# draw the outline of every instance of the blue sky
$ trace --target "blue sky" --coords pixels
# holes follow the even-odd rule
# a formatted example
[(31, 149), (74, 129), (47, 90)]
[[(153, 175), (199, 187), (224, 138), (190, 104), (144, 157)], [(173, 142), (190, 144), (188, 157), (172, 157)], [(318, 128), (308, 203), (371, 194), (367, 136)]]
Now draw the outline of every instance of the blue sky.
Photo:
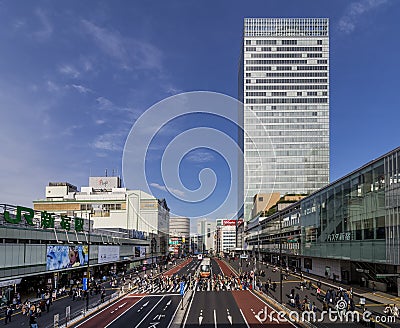
[[(398, 126), (400, 119), (399, 77), (400, 27), (400, 2), (395, 0), (346, 0), (208, 1), (70, 1), (66, 2), (44, 1), (0, 1), (0, 102), (1, 118), (0, 139), (2, 150), (0, 178), (1, 182), (0, 198), (3, 203), (31, 205), (32, 199), (44, 198), (44, 188), (49, 181), (67, 181), (78, 186), (87, 185), (89, 174), (102, 175), (106, 169), (121, 171), (123, 146), (133, 123), (145, 110), (165, 98), (181, 92), (203, 90), (218, 92), (234, 97), (238, 94), (237, 71), (244, 17), (329, 17), (330, 26), (331, 182), (399, 145)], [(182, 179), (187, 188), (198, 188), (198, 172), (205, 167), (212, 167), (219, 176), (219, 183), (228, 180), (226, 162), (216, 153), (200, 148), (188, 154), (182, 163)], [(190, 217), (195, 209), (178, 203), (164, 191), (165, 185), (157, 172), (150, 180), (152, 192), (159, 198), (165, 197), (173, 212)], [(208, 206), (214, 206), (226, 194), (226, 186), (222, 183)], [(176, 121), (168, 133), (182, 131), (190, 120)], [(166, 139), (161, 136), (153, 141), (160, 150)], [(211, 126), (219, 123), (209, 118), (197, 121)], [(223, 131), (229, 130), (229, 124), (221, 122), (219, 128)]]

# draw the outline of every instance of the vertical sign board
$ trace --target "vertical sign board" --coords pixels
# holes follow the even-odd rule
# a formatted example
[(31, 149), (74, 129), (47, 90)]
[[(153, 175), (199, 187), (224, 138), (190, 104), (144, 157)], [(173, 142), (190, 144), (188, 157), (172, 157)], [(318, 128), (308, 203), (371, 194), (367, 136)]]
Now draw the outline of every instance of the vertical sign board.
[(53, 327), (56, 328), (60, 327), (59, 326), (59, 315), (58, 313), (54, 315), (54, 323)]
[(83, 278), (82, 283), (83, 287), (81, 288), (85, 291), (88, 290), (88, 278)]
[(70, 319), (70, 306), (67, 306), (66, 309), (66, 325)]
[(183, 282), (181, 282), (180, 285), (180, 295), (182, 295), (183, 297), (185, 288), (185, 283)]

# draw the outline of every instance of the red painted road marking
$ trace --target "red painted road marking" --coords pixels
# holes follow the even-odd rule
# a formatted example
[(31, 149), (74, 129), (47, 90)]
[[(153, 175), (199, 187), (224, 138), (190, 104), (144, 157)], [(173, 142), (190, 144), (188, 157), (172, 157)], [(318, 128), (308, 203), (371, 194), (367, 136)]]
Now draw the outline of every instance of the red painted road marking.
[(231, 276), (232, 273), (235, 277), (236, 275), (234, 271), (232, 271), (232, 270), (224, 261), (220, 260), (216, 260), (221, 269), (221, 270), (225, 276)]
[[(242, 311), (242, 312), (245, 317), (247, 322), (250, 327), (260, 327), (260, 324), (265, 325), (278, 325), (281, 327), (288, 327), (293, 328), (293, 325), (287, 322), (279, 322), (278, 318), (278, 314), (269, 306), (249, 291), (232, 291), (232, 294), (238, 306)], [(264, 313), (266, 308), (268, 313)]]
[(190, 263), (194, 259), (190, 258), (186, 260), (173, 268), (170, 269), (165, 272), (164, 275), (169, 276), (170, 276), (176, 273), (182, 268)]
[(107, 307), (97, 314), (86, 321), (85, 321), (77, 326), (84, 328), (92, 328), (105, 327), (118, 317), (132, 308), (138, 301), (142, 299), (142, 297), (133, 297), (129, 296), (124, 298), (113, 304)]

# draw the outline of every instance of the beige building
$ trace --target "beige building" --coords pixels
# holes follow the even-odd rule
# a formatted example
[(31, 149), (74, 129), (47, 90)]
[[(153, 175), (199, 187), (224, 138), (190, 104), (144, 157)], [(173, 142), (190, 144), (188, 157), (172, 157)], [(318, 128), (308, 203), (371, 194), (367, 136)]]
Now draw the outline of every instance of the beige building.
[(160, 200), (149, 194), (140, 190), (130, 190), (121, 187), (121, 182), (119, 177), (89, 177), (89, 186), (85, 187), (81, 187), (81, 191), (71, 184), (64, 182), (49, 183), (46, 187), (46, 194), (44, 199), (37, 200), (33, 201), (35, 210), (51, 212), (57, 214), (86, 218), (90, 217), (93, 223), (93, 228), (110, 229), (125, 229), (134, 232), (134, 231), (143, 232), (153, 240), (154, 254), (163, 255), (168, 254), (169, 214), (169, 209), (165, 200)]
[(254, 218), (258, 213), (263, 212), (267, 211), (279, 201), (280, 197), (281, 197), (279, 192), (276, 192), (272, 193), (262, 193), (256, 194), (253, 198), (253, 204), (252, 213), (251, 217)]

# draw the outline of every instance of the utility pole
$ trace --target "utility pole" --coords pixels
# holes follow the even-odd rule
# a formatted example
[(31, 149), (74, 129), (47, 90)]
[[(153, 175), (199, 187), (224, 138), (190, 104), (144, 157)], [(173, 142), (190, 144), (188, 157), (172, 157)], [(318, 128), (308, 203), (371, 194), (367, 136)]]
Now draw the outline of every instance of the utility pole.
[(280, 302), (282, 305), (282, 295), (283, 291), (282, 280), (282, 263), (283, 265), (282, 256), (282, 234), (281, 236), (282, 230), (282, 223), (281, 212), (279, 215), (279, 229), (280, 233), (279, 243), (279, 247), (280, 271)]
[(91, 224), (92, 208), (89, 213), (89, 217), (88, 236), (88, 250), (87, 269), (86, 277), (87, 281), (87, 288), (86, 293), (87, 291), (86, 304), (86, 312), (87, 312), (89, 308), (89, 303), (90, 287), (90, 263), (89, 265), (90, 259), (90, 242), (91, 228)]

